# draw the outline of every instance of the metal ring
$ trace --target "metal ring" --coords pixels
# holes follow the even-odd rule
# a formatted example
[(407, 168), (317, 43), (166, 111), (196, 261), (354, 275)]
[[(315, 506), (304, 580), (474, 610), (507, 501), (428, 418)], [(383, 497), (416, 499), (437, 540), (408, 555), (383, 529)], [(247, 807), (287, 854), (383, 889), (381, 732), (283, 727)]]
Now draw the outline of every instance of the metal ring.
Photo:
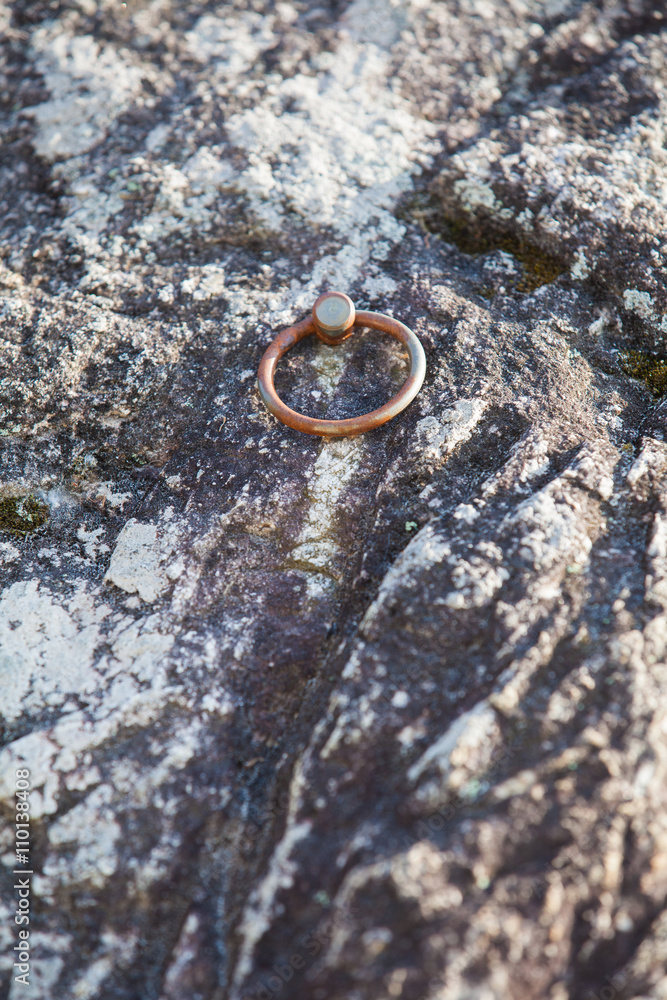
[[(292, 428), (308, 434), (331, 437), (350, 436), (366, 432), (387, 422), (408, 406), (421, 388), (426, 371), (424, 350), (416, 335), (404, 324), (388, 316), (372, 312), (356, 312), (350, 299), (341, 293), (326, 293), (317, 300), (313, 309), (313, 315), (282, 331), (267, 348), (261, 360), (258, 373), (258, 388), (263, 401), (270, 412), (280, 421)], [(278, 361), (286, 352), (304, 338), (314, 333), (327, 344), (335, 345), (352, 334), (354, 326), (367, 327), (390, 335), (406, 346), (410, 359), (410, 371), (406, 381), (398, 393), (380, 408), (359, 416), (340, 420), (330, 420), (311, 418), (292, 410), (278, 397), (274, 385), (274, 376)], [(346, 302), (331, 302), (335, 298)]]

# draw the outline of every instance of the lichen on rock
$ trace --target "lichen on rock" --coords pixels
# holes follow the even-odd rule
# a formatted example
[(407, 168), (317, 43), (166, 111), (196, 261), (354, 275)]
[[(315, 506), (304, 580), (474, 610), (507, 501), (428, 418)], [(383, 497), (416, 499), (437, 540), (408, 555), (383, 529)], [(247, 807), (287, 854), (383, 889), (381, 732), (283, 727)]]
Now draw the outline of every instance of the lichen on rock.
[[(30, 770), (31, 991), (41, 999), (247, 1000), (271, 997), (574, 1000), (584, 996), (665, 997), (667, 536), (665, 358), (665, 192), (667, 188), (665, 19), (658, 3), (356, 1), (204, 4), (19, 1), (0, 7), (0, 666), (2, 865), (0, 995), (20, 996), (13, 972), (16, 769)], [(277, 331), (307, 315), (320, 291), (337, 285), (361, 308), (392, 314), (413, 328), (427, 351), (427, 381), (401, 416), (364, 437), (335, 441), (301, 435), (276, 422), (262, 405), (255, 381), (261, 355)], [(333, 419), (382, 406), (406, 376), (400, 346), (361, 330), (338, 349), (303, 340), (280, 361), (276, 384), (295, 409)]]

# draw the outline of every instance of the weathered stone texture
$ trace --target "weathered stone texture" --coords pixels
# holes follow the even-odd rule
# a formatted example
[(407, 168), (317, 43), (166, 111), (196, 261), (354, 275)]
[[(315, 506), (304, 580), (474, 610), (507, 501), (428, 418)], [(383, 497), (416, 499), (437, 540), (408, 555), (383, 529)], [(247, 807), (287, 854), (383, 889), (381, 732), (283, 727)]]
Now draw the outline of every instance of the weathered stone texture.
[[(667, 26), (660, 2), (354, 0), (346, 2), (19, 0), (0, 7), (0, 563), (1, 855), (6, 874), (0, 909), (2, 997), (47, 1000), (245, 1000), (272, 997), (354, 1000), (667, 1000), (667, 405), (660, 400), (667, 331)], [(280, 425), (264, 411), (254, 383), (260, 356), (275, 332), (305, 315), (325, 287), (345, 290), (359, 307), (392, 313), (413, 327), (427, 350), (428, 380), (410, 409), (379, 431), (347, 441), (309, 438)], [(332, 349), (306, 341), (281, 363), (277, 388), (296, 409), (331, 418), (364, 412), (384, 402), (405, 376), (400, 348), (367, 331)], [(31, 987), (12, 982), (15, 768), (31, 769), (32, 855)]]

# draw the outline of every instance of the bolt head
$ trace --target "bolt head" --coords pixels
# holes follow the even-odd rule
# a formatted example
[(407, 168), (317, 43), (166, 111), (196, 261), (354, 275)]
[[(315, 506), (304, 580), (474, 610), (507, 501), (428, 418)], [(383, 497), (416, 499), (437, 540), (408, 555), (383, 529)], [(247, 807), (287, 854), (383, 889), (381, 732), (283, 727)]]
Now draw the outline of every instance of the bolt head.
[(327, 339), (342, 338), (351, 328), (354, 324), (355, 318), (355, 306), (349, 297), (343, 293), (337, 292), (326, 292), (318, 298), (313, 308), (313, 319), (317, 333), (324, 334)]

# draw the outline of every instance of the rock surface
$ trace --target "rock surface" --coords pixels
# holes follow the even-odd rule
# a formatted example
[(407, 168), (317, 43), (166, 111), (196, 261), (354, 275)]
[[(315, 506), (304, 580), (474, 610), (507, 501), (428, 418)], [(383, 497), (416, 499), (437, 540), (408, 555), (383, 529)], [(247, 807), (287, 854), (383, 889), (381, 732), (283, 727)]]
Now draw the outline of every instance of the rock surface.
[[(3, 375), (0, 380), (0, 676), (3, 894), (1, 996), (58, 1000), (254, 1000), (292, 996), (310, 1000), (667, 999), (667, 478), (665, 340), (667, 332), (667, 27), (659, 2), (353, 0), (346, 2), (17, 0), (0, 8), (0, 297)], [(280, 426), (263, 409), (254, 382), (260, 355), (277, 330), (303, 317), (327, 286), (412, 325), (428, 352), (425, 388), (402, 417), (360, 439), (318, 440)], [(402, 352), (379, 337), (361, 333), (334, 349), (305, 342), (281, 363), (279, 390), (296, 409), (332, 418), (380, 406), (404, 377)], [(31, 770), (31, 986), (14, 981), (14, 777), (19, 767)]]

